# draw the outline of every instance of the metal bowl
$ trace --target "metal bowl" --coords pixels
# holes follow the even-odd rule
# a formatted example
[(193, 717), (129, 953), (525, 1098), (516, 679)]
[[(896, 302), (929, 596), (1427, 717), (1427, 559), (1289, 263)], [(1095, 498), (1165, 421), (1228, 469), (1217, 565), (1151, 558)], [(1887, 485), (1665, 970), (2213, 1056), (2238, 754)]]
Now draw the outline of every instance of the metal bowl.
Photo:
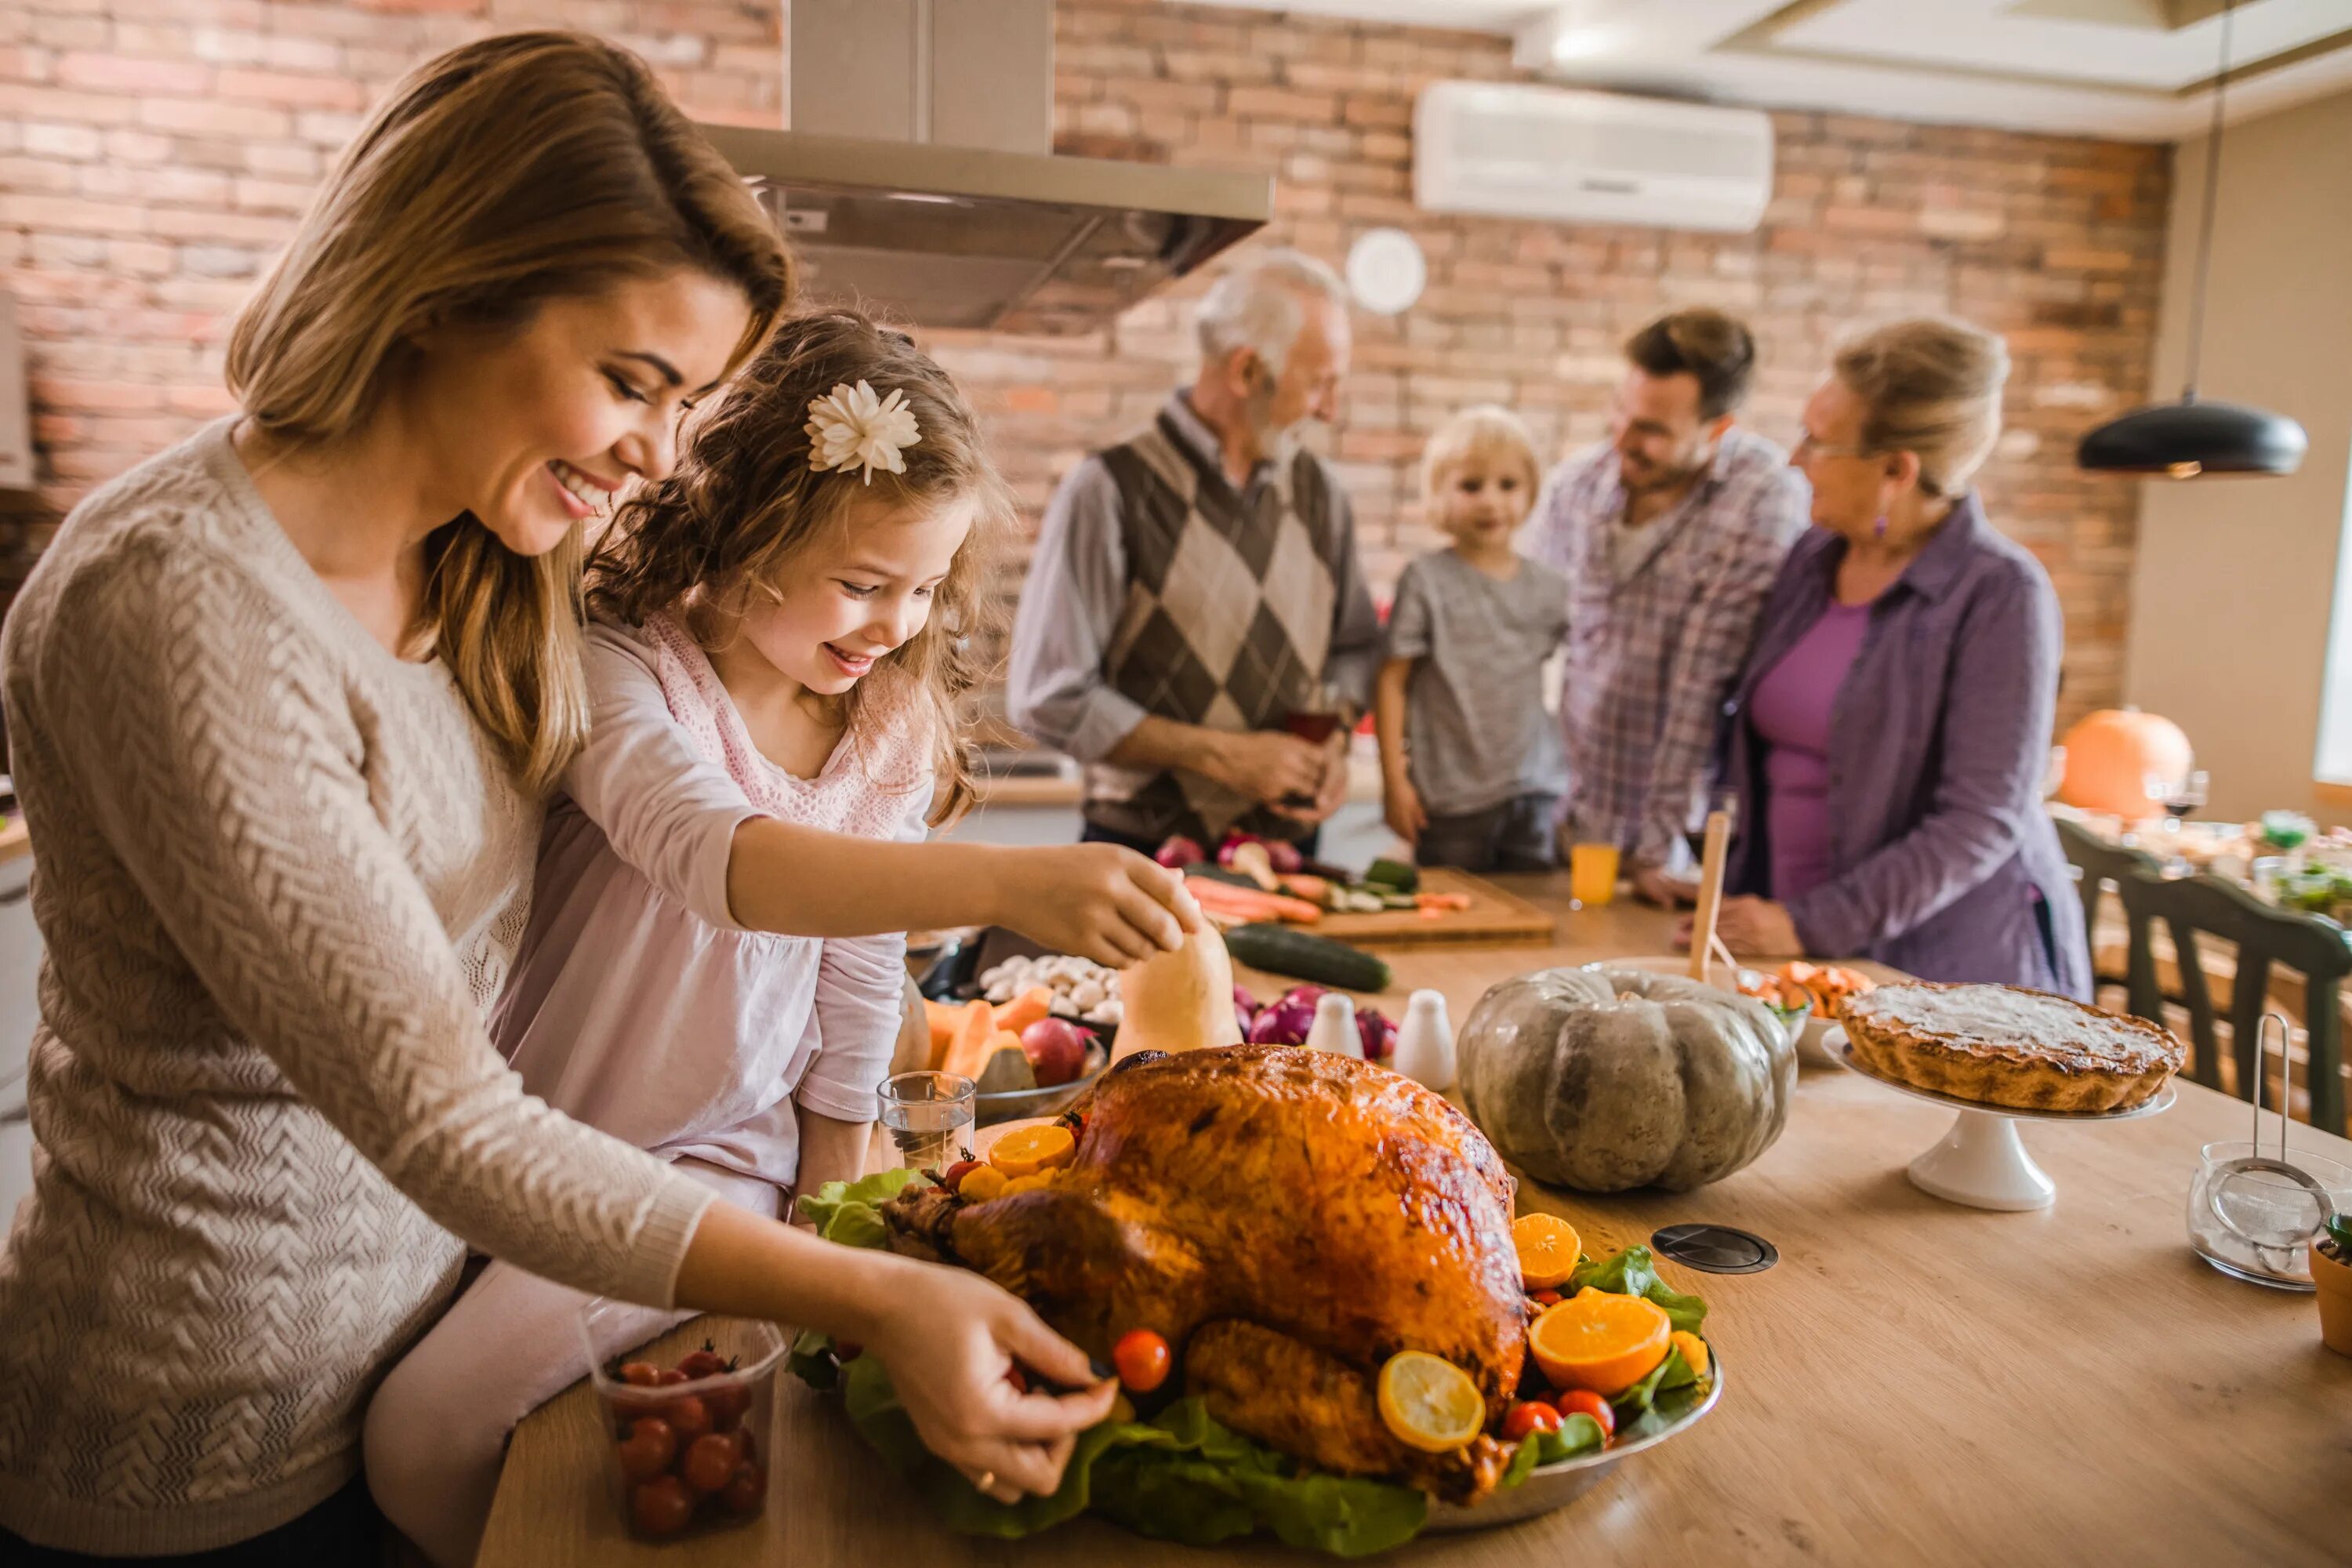
[(1100, 1077), (1108, 1064), (1108, 1051), (1099, 1034), (1087, 1049), (1085, 1067), (1077, 1078), (1066, 1084), (1031, 1089), (974, 1095), (976, 1125), (985, 1126), (1013, 1120), (1053, 1117), (1068, 1106)]
[(1433, 1503), (1424, 1528), (1426, 1531), (1456, 1531), (1484, 1529), (1523, 1521), (1563, 1509), (1599, 1483), (1621, 1462), (1680, 1435), (1717, 1406), (1724, 1388), (1721, 1357), (1710, 1341), (1710, 1375), (1701, 1383), (1658, 1395), (1655, 1404), (1670, 1423), (1660, 1431), (1534, 1470), (1517, 1487), (1496, 1493), (1473, 1506)]

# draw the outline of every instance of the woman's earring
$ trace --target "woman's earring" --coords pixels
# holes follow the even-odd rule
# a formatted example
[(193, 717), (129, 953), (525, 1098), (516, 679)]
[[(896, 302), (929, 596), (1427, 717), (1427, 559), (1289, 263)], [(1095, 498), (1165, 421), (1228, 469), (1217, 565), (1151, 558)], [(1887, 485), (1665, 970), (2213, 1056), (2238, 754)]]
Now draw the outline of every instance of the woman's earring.
[(1885, 537), (1888, 528), (1888, 519), (1884, 513), (1876, 518), (1874, 526), (1874, 535), (1875, 539), (1882, 540)]

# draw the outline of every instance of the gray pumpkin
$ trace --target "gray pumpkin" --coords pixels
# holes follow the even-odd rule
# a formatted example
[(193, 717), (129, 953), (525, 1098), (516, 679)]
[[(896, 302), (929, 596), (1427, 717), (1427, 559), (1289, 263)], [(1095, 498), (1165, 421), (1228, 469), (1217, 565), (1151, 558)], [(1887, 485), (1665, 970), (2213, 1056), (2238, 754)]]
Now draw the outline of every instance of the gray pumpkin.
[(1486, 994), (1465, 1023), (1458, 1041), (1459, 1087), (1464, 1105), (1505, 1158), (1540, 1182), (1585, 1192), (1610, 1193), (1649, 1185), (1683, 1192), (1719, 1180), (1758, 1158), (1781, 1133), (1795, 1083), (1797, 1060), (1785, 1031), (1761, 1002), (1684, 978), (1597, 966), (1537, 972), (1499, 984)]

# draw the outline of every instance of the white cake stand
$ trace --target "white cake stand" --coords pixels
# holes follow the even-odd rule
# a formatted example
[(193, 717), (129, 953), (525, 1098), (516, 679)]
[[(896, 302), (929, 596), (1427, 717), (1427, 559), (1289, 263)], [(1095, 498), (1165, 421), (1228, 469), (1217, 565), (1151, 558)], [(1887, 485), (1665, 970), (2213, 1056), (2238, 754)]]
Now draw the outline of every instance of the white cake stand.
[(1954, 1124), (1936, 1145), (1911, 1162), (1907, 1173), (1914, 1184), (1932, 1195), (1960, 1205), (1998, 1211), (2027, 1211), (2049, 1206), (2055, 1198), (2056, 1185), (2027, 1152), (2015, 1122), (2021, 1120), (2088, 1123), (2125, 1121), (2157, 1114), (2168, 1108), (2178, 1096), (2169, 1082), (2147, 1100), (2126, 1109), (2100, 1112), (2057, 1111), (1992, 1106), (1916, 1086), (1879, 1073), (1857, 1058), (1843, 1028), (1832, 1027), (1822, 1042), (1829, 1054), (1843, 1067), (1888, 1089), (1958, 1110)]

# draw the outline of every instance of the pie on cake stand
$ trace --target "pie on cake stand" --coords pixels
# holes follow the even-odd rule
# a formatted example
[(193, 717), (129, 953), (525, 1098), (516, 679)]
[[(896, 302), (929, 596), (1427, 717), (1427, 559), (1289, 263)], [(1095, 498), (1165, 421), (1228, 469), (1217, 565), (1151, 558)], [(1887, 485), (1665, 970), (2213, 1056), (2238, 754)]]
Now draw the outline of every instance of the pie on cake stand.
[(2167, 1031), (2144, 1020), (2108, 1014), (2064, 997), (2015, 987), (1913, 983), (1886, 985), (1845, 1002), (1839, 1026), (1823, 1043), (1840, 1064), (1888, 1088), (1957, 1110), (1955, 1123), (1939, 1142), (1909, 1163), (1910, 1180), (1929, 1194), (1965, 1205), (2004, 1211), (2037, 1210), (2053, 1202), (2056, 1185), (2029, 1156), (2016, 1125), (2019, 1119), (2100, 1123), (2158, 1114), (2177, 1098), (2168, 1080), (2184, 1058), (2183, 1047)]

